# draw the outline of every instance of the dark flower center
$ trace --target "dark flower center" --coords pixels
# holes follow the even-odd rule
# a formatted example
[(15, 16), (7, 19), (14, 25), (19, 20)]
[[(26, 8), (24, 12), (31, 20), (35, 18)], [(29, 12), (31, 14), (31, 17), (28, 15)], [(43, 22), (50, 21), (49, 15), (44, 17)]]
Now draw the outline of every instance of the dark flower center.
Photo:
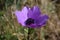
[(29, 25), (34, 23), (34, 19), (30, 18), (28, 18), (25, 22), (26, 25)]

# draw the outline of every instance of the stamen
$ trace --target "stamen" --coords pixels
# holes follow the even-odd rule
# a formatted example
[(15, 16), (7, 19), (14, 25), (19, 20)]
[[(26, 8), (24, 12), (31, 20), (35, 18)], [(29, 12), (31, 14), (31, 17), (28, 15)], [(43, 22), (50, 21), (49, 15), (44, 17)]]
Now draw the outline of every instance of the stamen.
[(34, 24), (34, 19), (30, 18), (28, 18), (25, 22), (26, 25)]

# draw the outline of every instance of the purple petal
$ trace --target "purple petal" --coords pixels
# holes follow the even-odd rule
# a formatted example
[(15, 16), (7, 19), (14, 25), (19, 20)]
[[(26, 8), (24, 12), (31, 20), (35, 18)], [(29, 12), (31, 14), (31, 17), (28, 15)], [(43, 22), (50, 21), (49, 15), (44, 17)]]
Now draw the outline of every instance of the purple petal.
[(35, 19), (39, 17), (41, 13), (39, 7), (37, 6), (35, 6), (29, 10), (28, 17), (31, 18)]
[(36, 23), (39, 27), (39, 24), (41, 26), (45, 25), (47, 20), (48, 20), (49, 17), (46, 15), (42, 15), (44, 16), (40, 16), (36, 21)]
[(32, 24), (27, 26), (30, 28), (36, 28), (38, 26), (36, 24)]
[(20, 11), (16, 10), (15, 13), (16, 16), (19, 24), (20, 23), (23, 25), (21, 26), (25, 26), (25, 23), (24, 23), (27, 19), (28, 18), (27, 15), (28, 11), (27, 7), (25, 7), (21, 10), (23, 11)]

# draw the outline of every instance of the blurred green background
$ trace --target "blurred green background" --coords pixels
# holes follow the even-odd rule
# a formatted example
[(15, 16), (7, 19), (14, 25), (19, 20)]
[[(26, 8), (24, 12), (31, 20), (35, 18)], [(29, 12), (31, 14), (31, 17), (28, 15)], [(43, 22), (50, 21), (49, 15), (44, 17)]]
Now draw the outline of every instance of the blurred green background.
[(47, 14), (49, 17), (49, 19), (46, 25), (47, 26), (45, 26), (41, 28), (29, 29), (31, 30), (29, 36), (30, 37), (29, 40), (56, 40), (60, 40), (60, 0), (0, 0), (0, 40), (28, 40), (27, 38), (28, 36), (28, 28), (25, 28), (23, 27), (19, 24), (18, 23), (15, 15), (14, 12), (16, 9), (20, 10), (25, 6), (27, 5), (31, 7), (35, 5), (38, 5), (40, 7), (42, 14)]

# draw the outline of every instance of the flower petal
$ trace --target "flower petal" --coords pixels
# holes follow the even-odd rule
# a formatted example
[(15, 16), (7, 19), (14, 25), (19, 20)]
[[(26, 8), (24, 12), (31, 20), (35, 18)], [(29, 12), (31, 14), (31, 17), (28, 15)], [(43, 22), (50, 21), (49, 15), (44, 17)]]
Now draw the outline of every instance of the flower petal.
[(45, 25), (47, 20), (48, 20), (49, 17), (46, 15), (42, 15), (44, 16), (40, 16), (36, 21), (36, 23), (39, 27), (39, 24), (41, 26)]
[(32, 25), (26, 25), (30, 28), (36, 28), (38, 26), (35, 24), (30, 24)]
[(20, 23), (23, 25), (21, 26), (25, 26), (25, 23), (24, 23), (27, 19), (28, 18), (27, 15), (28, 11), (27, 7), (25, 7), (21, 10), (23, 11), (20, 11), (16, 10), (15, 13), (16, 16), (19, 24)]
[(29, 10), (28, 17), (31, 18), (35, 19), (39, 17), (41, 13), (39, 7), (37, 6), (35, 6)]

